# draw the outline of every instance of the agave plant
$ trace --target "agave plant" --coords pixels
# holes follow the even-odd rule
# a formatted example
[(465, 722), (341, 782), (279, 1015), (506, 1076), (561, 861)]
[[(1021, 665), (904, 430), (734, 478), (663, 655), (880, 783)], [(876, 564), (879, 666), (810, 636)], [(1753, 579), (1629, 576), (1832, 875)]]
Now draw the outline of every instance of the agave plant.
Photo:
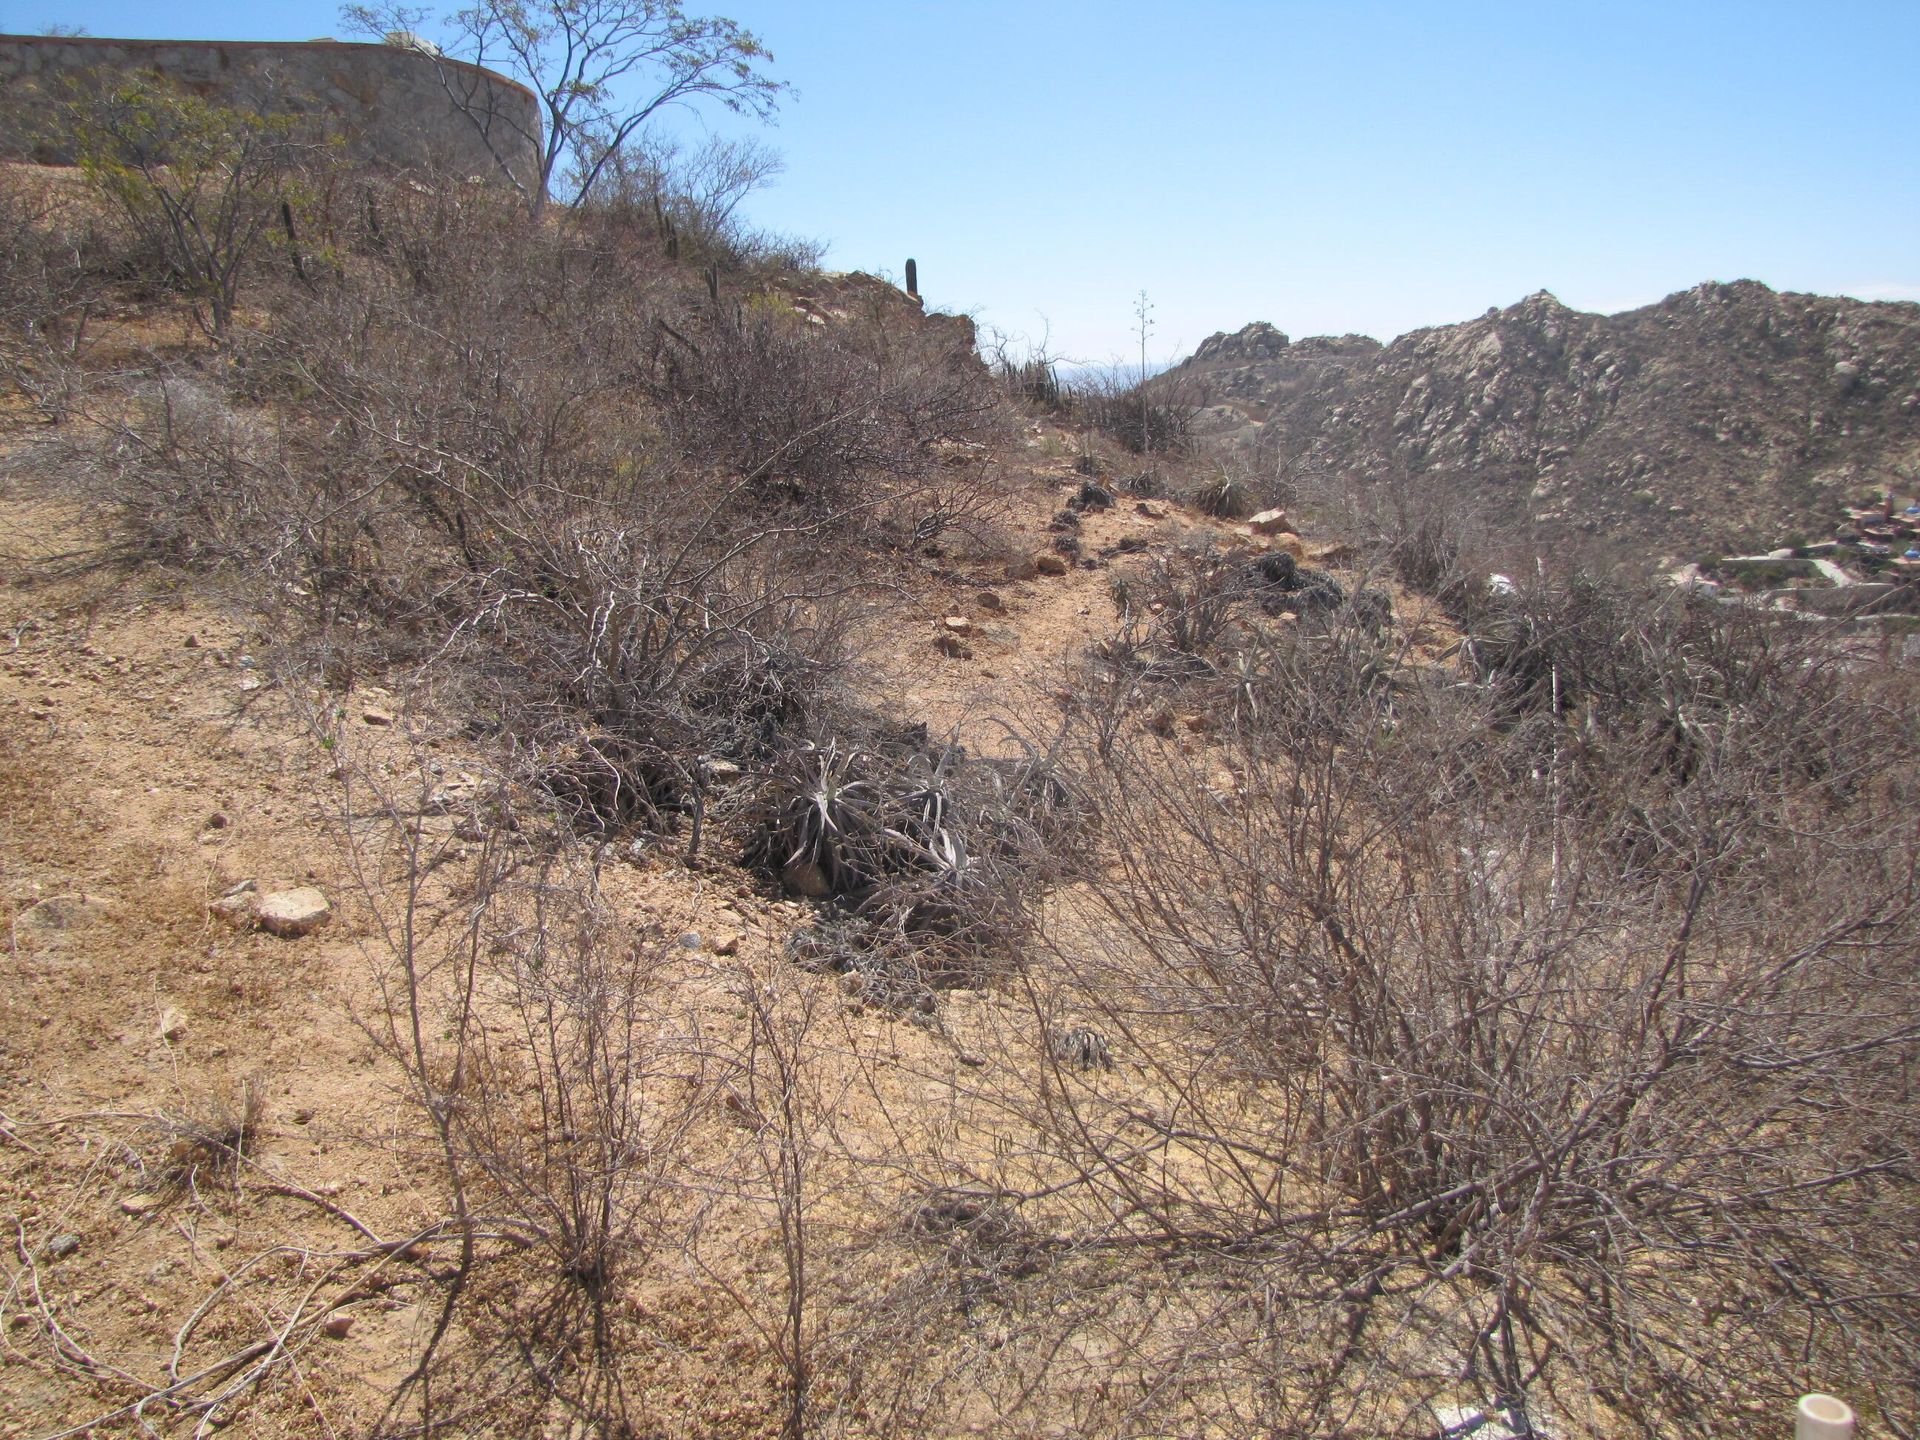
[(857, 774), (868, 757), (857, 748), (841, 749), (837, 741), (830, 741), (823, 747), (809, 743), (788, 758), (793, 772), (775, 787), (779, 797), (761, 848), (796, 889), (823, 894), (840, 894), (872, 881), (874, 866), (871, 852), (880, 823), (885, 791)]

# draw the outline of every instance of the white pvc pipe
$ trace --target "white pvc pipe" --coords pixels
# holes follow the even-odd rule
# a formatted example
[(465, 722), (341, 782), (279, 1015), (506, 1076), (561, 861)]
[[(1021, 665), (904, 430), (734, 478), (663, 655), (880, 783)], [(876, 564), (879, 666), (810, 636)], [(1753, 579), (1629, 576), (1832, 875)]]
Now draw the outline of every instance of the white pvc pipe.
[(1801, 1397), (1796, 1407), (1795, 1440), (1851, 1440), (1855, 1432), (1855, 1415), (1849, 1405), (1833, 1396), (1821, 1393), (1811, 1393)]

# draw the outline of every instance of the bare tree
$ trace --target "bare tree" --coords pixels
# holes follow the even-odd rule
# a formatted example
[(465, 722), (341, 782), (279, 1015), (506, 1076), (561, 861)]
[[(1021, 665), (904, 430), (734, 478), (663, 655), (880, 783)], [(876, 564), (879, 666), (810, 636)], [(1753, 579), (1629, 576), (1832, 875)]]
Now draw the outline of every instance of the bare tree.
[[(688, 17), (678, 4), (652, 0), (482, 0), (450, 17), (459, 58), (501, 71), (526, 84), (540, 97), (545, 133), (528, 133), (524, 125), (476, 99), (451, 66), (440, 67), (449, 95), (471, 119), (536, 214), (543, 208), (556, 177), (568, 178), (574, 200), (590, 192), (609, 158), (664, 108), (708, 99), (733, 112), (770, 118), (786, 85), (763, 76), (758, 67), (774, 58), (752, 33), (724, 17)], [(349, 25), (372, 35), (415, 30), (431, 11), (392, 3), (344, 5), (341, 15)], [(530, 144), (539, 156), (538, 184), (528, 190), (504, 161), (504, 147)]]

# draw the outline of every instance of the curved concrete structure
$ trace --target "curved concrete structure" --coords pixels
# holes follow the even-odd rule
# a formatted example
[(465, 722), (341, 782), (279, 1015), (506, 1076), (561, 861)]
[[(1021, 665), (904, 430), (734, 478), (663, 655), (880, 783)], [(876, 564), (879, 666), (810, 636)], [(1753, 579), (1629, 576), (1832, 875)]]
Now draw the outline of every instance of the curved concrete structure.
[(0, 39), (0, 159), (69, 165), (77, 159), (56, 122), (57, 106), (72, 85), (104, 82), (126, 73), (157, 75), (224, 107), (328, 114), (341, 122), (351, 150), (365, 159), (402, 168), (434, 168), (458, 175), (500, 178), (503, 166), (527, 187), (538, 177), (539, 99), (522, 85), (492, 71), (395, 44), (127, 40), (87, 37), (2, 35)]

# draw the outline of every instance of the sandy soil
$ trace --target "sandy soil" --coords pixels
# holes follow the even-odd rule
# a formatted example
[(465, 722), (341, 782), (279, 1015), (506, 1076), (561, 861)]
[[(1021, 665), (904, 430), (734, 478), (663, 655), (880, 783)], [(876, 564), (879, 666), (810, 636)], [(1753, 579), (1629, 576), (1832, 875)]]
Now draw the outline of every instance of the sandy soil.
[[(424, 1278), (447, 1260), (444, 1242), (401, 1248), (447, 1213), (395, 1066), (374, 1042), (394, 918), (393, 861), (408, 832), (464, 866), (460, 796), (485, 782), (455, 725), (413, 697), (363, 685), (344, 698), (289, 690), (245, 619), (173, 577), (76, 564), (100, 541), (99, 517), (39, 495), (0, 494), (0, 1177), (0, 1433), (50, 1436), (107, 1416), (98, 1434), (142, 1433), (128, 1406), (232, 1358), (235, 1400), (214, 1418), (245, 1435), (345, 1434), (365, 1426), (407, 1367), (431, 1318)], [(983, 1154), (1006, 1140), (962, 1104), (971, 1073), (1032, 1039), (1013, 1000), (978, 991), (951, 996), (941, 1025), (903, 1024), (784, 961), (781, 946), (806, 912), (722, 860), (688, 871), (673, 854), (631, 849), (604, 857), (600, 881), (612, 911), (672, 958), (664, 1017), (712, 1036), (715, 1055), (751, 1042), (745, 994), (772, 993), (810, 1018), (840, 1154), (885, 1154), (916, 1128), (974, 1132)], [(1036, 498), (1012, 523), (1007, 557), (943, 572), (914, 600), (881, 611), (876, 692), (901, 714), (991, 753), (1048, 724), (1063, 675), (1117, 619), (1108, 566), (1037, 576), (1021, 557), (1047, 551), (1046, 519), (1080, 484), (1054, 439), (1030, 438)], [(666, 1343), (644, 1406), (673, 1435), (764, 1434), (777, 1428), (778, 1376), (718, 1277), (750, 1288), (775, 1265), (764, 1212), (716, 1208), (706, 1238), (732, 1257), (719, 1268), (664, 1261), (635, 1304)], [(1084, 555), (1110, 554), (1125, 536), (1156, 550), (1199, 528), (1223, 545), (1265, 544), (1164, 503), (1125, 499), (1083, 521)], [(332, 904), (332, 920), (309, 936), (283, 939), (224, 919), (219, 899), (248, 880), (262, 892), (316, 886)], [(257, 1127), (238, 1175), (196, 1171), (195, 1129), (230, 1122), (257, 1096)], [(690, 1131), (720, 1152), (741, 1142), (722, 1065), (687, 1077), (719, 1098)], [(439, 806), (366, 807), (366, 785), (455, 802)], [(162, 1394), (143, 1413), (161, 1433), (191, 1433), (199, 1415), (169, 1412)], [(240, 1385), (261, 1359), (276, 1363), (270, 1384)], [(848, 1206), (866, 1193), (844, 1176)]]

